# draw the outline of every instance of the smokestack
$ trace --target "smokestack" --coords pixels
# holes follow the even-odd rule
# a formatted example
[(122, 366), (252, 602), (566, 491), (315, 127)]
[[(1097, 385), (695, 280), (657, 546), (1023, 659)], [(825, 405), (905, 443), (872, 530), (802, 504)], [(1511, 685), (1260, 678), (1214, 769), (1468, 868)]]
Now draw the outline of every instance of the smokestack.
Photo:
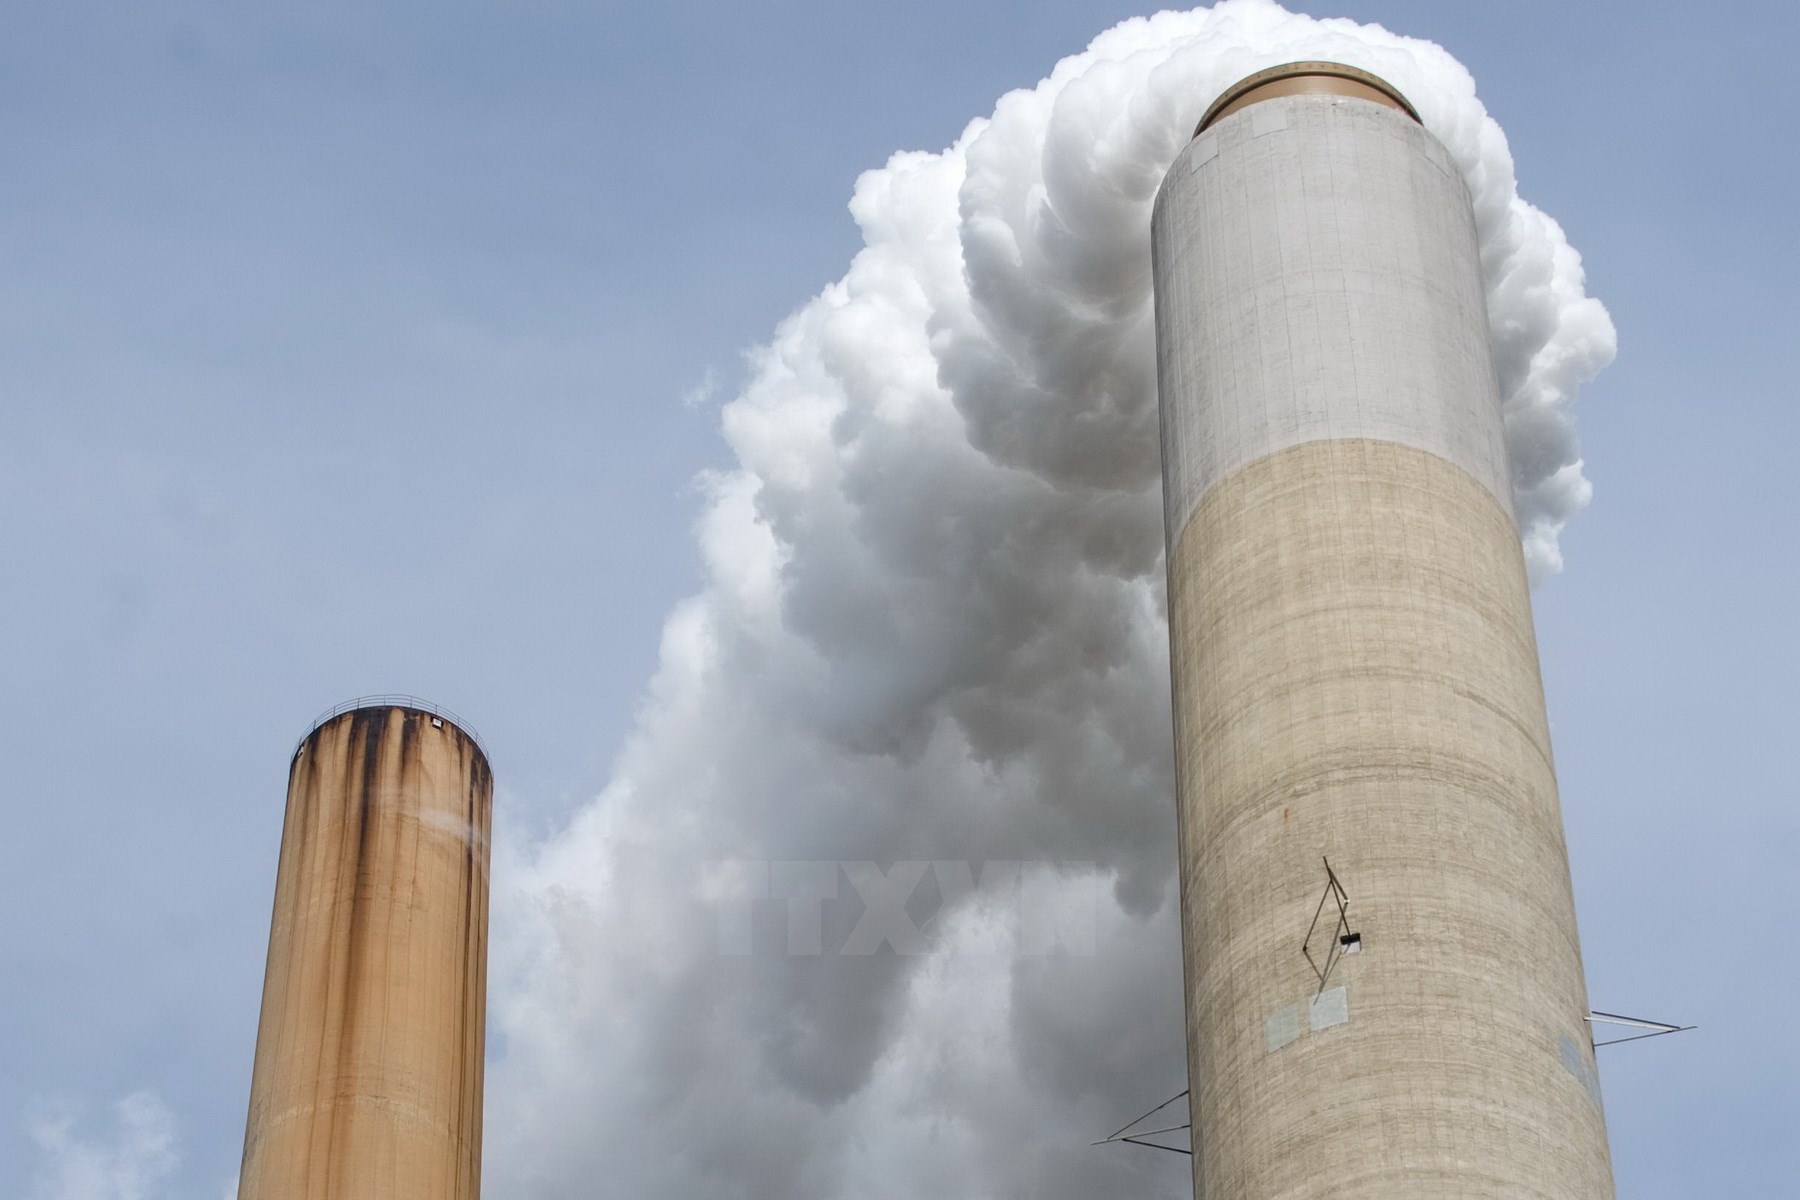
[(491, 773), (482, 749), (454, 720), (415, 701), (383, 698), (325, 718), (299, 744), (291, 768), (239, 1195), (240, 1200), (318, 1200), (371, 1197), (387, 1200), (477, 1200), (480, 1182)]
[(1224, 93), (1167, 175), (1155, 206), (1153, 244), (1178, 771), (1186, 993), (1196, 1196), (1211, 1200), (1441, 1200), (1442, 1196), (1603, 1200), (1613, 1191), (1562, 828), (1469, 195), (1455, 162), (1392, 85), (1337, 63), (1296, 63), (1255, 74)]

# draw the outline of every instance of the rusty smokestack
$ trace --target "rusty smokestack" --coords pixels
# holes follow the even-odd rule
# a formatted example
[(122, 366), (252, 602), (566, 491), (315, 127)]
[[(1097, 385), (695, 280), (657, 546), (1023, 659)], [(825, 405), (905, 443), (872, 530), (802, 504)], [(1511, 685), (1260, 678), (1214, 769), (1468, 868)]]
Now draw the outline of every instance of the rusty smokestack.
[(240, 1200), (477, 1200), (480, 1182), (489, 860), (492, 782), (488, 761), (474, 738), (451, 716), (410, 698), (382, 697), (327, 714), (300, 743), (291, 766), (239, 1194)]

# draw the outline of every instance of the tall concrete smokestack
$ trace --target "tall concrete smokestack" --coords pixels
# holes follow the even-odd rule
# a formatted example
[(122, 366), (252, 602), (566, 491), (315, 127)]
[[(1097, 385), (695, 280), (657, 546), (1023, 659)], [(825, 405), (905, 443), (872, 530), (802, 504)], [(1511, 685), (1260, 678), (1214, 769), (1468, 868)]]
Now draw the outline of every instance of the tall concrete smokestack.
[(1153, 236), (1180, 805), (1183, 920), (1196, 1195), (1204, 1200), (1425, 1200), (1528, 1197), (1599, 1200), (1613, 1194), (1564, 843), (1469, 194), (1452, 158), (1383, 79), (1333, 63), (1298, 63), (1256, 74), (1225, 93), (1168, 174), (1156, 203)]
[(239, 1194), (240, 1200), (477, 1200), (480, 1182), (491, 776), (486, 757), (472, 737), (443, 714), (383, 698), (325, 719), (300, 743), (291, 770)]

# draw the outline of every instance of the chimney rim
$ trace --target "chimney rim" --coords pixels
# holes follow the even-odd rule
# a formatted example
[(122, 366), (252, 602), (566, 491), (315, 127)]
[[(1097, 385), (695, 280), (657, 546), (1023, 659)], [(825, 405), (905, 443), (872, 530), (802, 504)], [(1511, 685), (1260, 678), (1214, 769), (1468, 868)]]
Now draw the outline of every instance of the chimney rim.
[(311, 722), (306, 732), (296, 743), (294, 757), (325, 727), (343, 716), (366, 710), (409, 710), (446, 723), (459, 732), (470, 742), (484, 763), (490, 761), (480, 736), (471, 724), (450, 710), (416, 696), (403, 694), (378, 694), (360, 696), (336, 705), (322, 713)]
[[(1307, 77), (1335, 79), (1378, 93), (1379, 97), (1402, 111), (1415, 122), (1423, 124), (1418, 112), (1398, 88), (1374, 73), (1345, 64), (1324, 60), (1298, 60), (1263, 69), (1244, 77), (1225, 89), (1208, 108), (1193, 132), (1196, 138), (1223, 116), (1257, 101), (1250, 98), (1253, 93), (1282, 80)], [(1354, 91), (1345, 88), (1345, 95), (1357, 95)]]

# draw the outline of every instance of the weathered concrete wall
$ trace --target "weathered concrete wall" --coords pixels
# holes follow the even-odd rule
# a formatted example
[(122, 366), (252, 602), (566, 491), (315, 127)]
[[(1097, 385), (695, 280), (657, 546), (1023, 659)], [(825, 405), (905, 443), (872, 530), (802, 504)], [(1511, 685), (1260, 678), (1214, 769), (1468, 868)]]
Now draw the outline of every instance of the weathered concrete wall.
[(446, 719), (402, 707), (375, 707), (344, 714), (322, 725), (299, 747), (291, 771), (239, 1196), (245, 1200), (475, 1200), (479, 1193), (483, 1082), (491, 774), (475, 741)]
[[(1522, 552), (1510, 511), (1507, 467), (1468, 196), (1439, 144), (1402, 112), (1364, 100), (1305, 95), (1266, 100), (1221, 119), (1176, 162), (1159, 200), (1154, 229), (1180, 799), (1182, 881), (1196, 1194), (1202, 1200), (1609, 1199), (1612, 1185)], [(1345, 886), (1364, 950), (1337, 962), (1323, 988), (1300, 948), (1326, 884), (1326, 855)]]
[(1156, 203), (1154, 249), (1166, 504), (1170, 531), (1179, 531), (1203, 494), (1227, 475), (1282, 447), (1320, 438), (1377, 437), (1427, 450), (1465, 469), (1510, 510), (1511, 493), (1470, 203), (1465, 186), (1441, 143), (1400, 111), (1370, 102), (1322, 95), (1269, 99), (1222, 119), (1190, 144), (1168, 173)]

